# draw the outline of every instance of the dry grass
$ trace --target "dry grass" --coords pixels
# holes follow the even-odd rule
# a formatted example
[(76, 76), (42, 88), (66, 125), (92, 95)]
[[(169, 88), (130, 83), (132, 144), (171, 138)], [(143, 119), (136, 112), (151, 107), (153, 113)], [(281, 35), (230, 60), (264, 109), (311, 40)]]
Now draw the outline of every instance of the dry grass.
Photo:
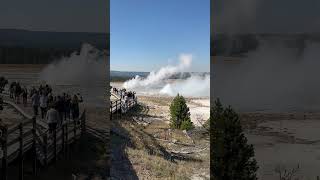
[[(208, 146), (209, 141), (198, 141), (199, 143), (192, 145), (192, 141), (180, 130), (170, 130), (169, 124), (161, 120), (155, 120), (150, 124), (146, 126), (140, 125), (134, 122), (131, 118), (141, 115), (146, 116), (144, 109), (140, 109), (140, 111), (131, 111), (120, 119), (116, 120), (118, 128), (119, 128), (126, 132), (130, 138), (130, 142), (131, 146), (126, 146), (125, 151), (136, 175), (141, 179), (189, 179), (193, 176), (200, 177), (200, 179), (208, 179), (209, 169), (209, 149), (204, 152), (187, 155), (176, 156), (173, 154), (173, 159), (168, 159), (167, 155), (171, 156), (170, 150), (178, 151), (190, 147), (184, 144), (191, 144), (191, 149), (199, 145), (199, 147)], [(179, 160), (178, 157), (182, 157), (184, 158)], [(148, 114), (153, 112), (151, 109)]]
[(189, 179), (190, 175), (190, 173), (194, 170), (190, 168), (190, 164), (188, 164), (185, 162), (173, 163), (169, 161), (165, 160), (161, 157), (152, 155), (150, 155), (143, 150), (135, 149), (131, 148), (127, 148), (126, 151), (130, 159), (133, 163), (135, 169), (139, 177), (143, 177), (146, 178), (148, 177), (152, 179)]
[(170, 104), (173, 98), (171, 97), (157, 97), (143, 96), (139, 96), (139, 101), (149, 103), (147, 104), (151, 104), (161, 106), (170, 106)]
[(157, 121), (159, 122), (155, 122), (144, 128), (144, 131), (147, 133), (157, 137), (157, 138), (167, 140), (183, 143), (191, 143), (189, 138), (181, 130), (171, 129), (170, 128), (168, 124), (163, 122), (164, 121)]
[[(139, 105), (124, 115), (117, 117), (115, 114), (113, 121), (113, 127), (121, 131), (121, 134), (129, 138), (128, 142), (122, 149), (126, 157), (113, 160), (113, 162), (117, 162), (127, 158), (129, 169), (120, 171), (121, 167), (119, 167), (119, 171), (115, 170), (119, 174), (120, 172), (128, 174), (134, 174), (140, 179), (209, 179), (209, 149), (208, 149), (200, 153), (182, 154), (184, 153), (172, 153), (175, 152), (195, 151), (209, 146), (208, 138), (202, 138), (194, 143), (183, 131), (179, 130), (171, 129), (169, 125), (169, 107), (173, 97), (162, 97), (138, 96)], [(115, 152), (113, 156), (120, 155)], [(115, 146), (120, 148), (120, 145)], [(134, 171), (129, 173), (128, 171)]]

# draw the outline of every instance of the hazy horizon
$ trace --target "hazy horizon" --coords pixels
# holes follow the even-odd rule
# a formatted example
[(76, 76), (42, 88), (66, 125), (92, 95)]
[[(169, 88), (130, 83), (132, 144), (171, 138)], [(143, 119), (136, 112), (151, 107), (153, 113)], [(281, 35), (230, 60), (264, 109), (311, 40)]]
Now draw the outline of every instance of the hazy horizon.
[[(130, 72), (145, 73), (149, 73), (153, 71), (135, 71), (121, 70), (111, 70), (110, 68), (110, 72), (114, 71), (121, 72)], [(210, 73), (210, 71), (184, 71), (186, 72), (181, 72), (184, 73)]]

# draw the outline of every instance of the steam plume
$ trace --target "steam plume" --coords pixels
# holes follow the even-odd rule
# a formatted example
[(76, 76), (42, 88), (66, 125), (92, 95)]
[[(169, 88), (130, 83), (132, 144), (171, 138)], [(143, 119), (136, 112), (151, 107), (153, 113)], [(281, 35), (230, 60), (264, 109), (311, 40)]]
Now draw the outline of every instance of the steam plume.
[(214, 75), (214, 96), (221, 99), (224, 103), (232, 105), (240, 110), (245, 111), (265, 110), (266, 111), (303, 111), (307, 110), (311, 111), (320, 109), (320, 86), (318, 82), (320, 61), (319, 60), (320, 54), (319, 50), (320, 44), (309, 42), (306, 46), (302, 55), (297, 56), (294, 49), (286, 47), (279, 43), (263, 43), (263, 41), (257, 51), (251, 52), (244, 58), (232, 63), (227, 63), (218, 57), (213, 69)]
[(84, 97), (86, 101), (84, 102), (97, 106), (105, 106), (105, 101), (104, 99), (106, 87), (106, 81), (107, 79), (106, 74), (107, 70), (106, 65), (106, 61), (107, 55), (102, 51), (100, 51), (89, 44), (83, 44), (80, 53), (75, 52), (69, 57), (65, 57), (55, 62), (50, 64), (40, 72), (40, 79), (52, 85), (56, 92), (58, 93), (62, 91), (65, 92), (75, 93), (80, 92)]
[(154, 86), (158, 84), (160, 82), (168, 78), (173, 75), (183, 71), (184, 70), (190, 67), (192, 60), (192, 55), (188, 54), (181, 54), (179, 58), (180, 62), (181, 63), (177, 66), (169, 66), (163, 67), (158, 71), (157, 72), (153, 71), (144, 79), (137, 75), (136, 77), (130, 80), (125, 82), (123, 86), (126, 88), (136, 88), (143, 87)]
[(51, 84), (78, 84), (88, 86), (93, 85), (97, 82), (95, 81), (103, 79), (106, 80), (106, 68), (105, 61), (103, 53), (93, 47), (89, 44), (83, 44), (80, 53), (75, 52), (69, 57), (64, 57), (54, 63), (49, 64), (40, 74), (40, 78), (45, 81)]
[(138, 76), (124, 83), (122, 87), (129, 89), (134, 90), (138, 92), (145, 92), (148, 94), (163, 94), (171, 96), (174, 96), (179, 93), (185, 96), (191, 96), (195, 97), (202, 96), (209, 96), (210, 86), (210, 82), (209, 84), (210, 79), (209, 75), (204, 76), (204, 77), (197, 74), (191, 74), (191, 77), (184, 79), (180, 79), (170, 80), (170, 77), (179, 73), (183, 72), (188, 69), (191, 65), (192, 61), (192, 54), (180, 54), (179, 59), (180, 63), (176, 66), (170, 66), (170, 65), (163, 67), (157, 71), (153, 71), (145, 78)]

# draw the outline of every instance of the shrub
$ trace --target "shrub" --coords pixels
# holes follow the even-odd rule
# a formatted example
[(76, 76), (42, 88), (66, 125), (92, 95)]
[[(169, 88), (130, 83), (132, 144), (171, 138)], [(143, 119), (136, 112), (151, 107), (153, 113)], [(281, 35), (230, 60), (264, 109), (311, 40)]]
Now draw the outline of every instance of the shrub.
[(190, 118), (190, 114), (189, 109), (183, 96), (181, 96), (178, 94), (173, 100), (170, 106), (170, 121), (171, 121), (170, 125), (172, 128), (184, 130), (189, 130), (193, 128), (194, 128), (193, 124)]
[(239, 117), (231, 107), (224, 108), (217, 98), (211, 112), (210, 122), (211, 150), (211, 163), (212, 169), (211, 173), (215, 180), (257, 180), (256, 173), (258, 168), (256, 160), (254, 158), (254, 150), (253, 146), (247, 144), (247, 140), (243, 133), (241, 126)]
[(183, 121), (181, 124), (181, 125), (180, 129), (185, 130), (190, 130), (194, 128), (192, 127), (194, 127), (192, 122), (190, 121)]

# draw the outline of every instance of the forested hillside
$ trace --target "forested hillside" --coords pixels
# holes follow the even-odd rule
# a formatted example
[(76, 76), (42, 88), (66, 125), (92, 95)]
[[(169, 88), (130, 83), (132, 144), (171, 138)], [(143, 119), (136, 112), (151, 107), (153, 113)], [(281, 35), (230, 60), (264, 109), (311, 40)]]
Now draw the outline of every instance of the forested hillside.
[(109, 34), (99, 33), (67, 32), (56, 32), (34, 31), (21, 30), (7, 29), (0, 29), (0, 64), (46, 64), (51, 62), (63, 56), (67, 56), (76, 51), (79, 52), (83, 43), (88, 43), (101, 50), (109, 49)]
[(263, 33), (257, 34), (230, 34), (218, 33), (211, 36), (211, 56), (239, 56), (244, 55), (250, 51), (256, 50), (263, 42), (267, 42), (271, 43), (273, 42), (278, 43), (282, 43), (286, 47), (296, 49), (297, 55), (301, 54), (304, 50), (308, 43), (313, 42), (320, 43), (320, 34), (314, 33), (297, 33), (287, 34), (269, 33), (261, 34)]

